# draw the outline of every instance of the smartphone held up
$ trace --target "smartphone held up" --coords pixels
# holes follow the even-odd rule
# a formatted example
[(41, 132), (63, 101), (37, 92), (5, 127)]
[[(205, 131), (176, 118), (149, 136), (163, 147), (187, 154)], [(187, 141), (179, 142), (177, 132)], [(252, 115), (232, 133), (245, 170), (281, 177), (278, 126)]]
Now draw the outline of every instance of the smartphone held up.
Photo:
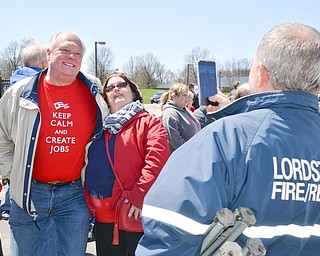
[(216, 106), (218, 102), (213, 102), (209, 101), (208, 97), (212, 96), (216, 94), (217, 94), (217, 80), (216, 67), (216, 63), (213, 61), (200, 60), (197, 64), (198, 77), (199, 95), (199, 101), (202, 106), (212, 105)]

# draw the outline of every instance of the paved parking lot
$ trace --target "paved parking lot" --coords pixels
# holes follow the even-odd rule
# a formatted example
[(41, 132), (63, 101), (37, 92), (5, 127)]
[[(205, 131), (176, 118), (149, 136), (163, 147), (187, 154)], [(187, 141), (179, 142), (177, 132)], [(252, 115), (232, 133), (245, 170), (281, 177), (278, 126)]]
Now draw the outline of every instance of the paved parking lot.
[(2, 245), (3, 252), (5, 256), (9, 255), (8, 254), (9, 246), (9, 227), (6, 220), (1, 220), (0, 223), (0, 233)]
[(161, 113), (160, 106), (160, 104), (159, 104), (153, 103), (155, 104), (143, 104), (145, 105), (145, 109), (151, 114), (153, 114), (157, 117), (160, 117)]

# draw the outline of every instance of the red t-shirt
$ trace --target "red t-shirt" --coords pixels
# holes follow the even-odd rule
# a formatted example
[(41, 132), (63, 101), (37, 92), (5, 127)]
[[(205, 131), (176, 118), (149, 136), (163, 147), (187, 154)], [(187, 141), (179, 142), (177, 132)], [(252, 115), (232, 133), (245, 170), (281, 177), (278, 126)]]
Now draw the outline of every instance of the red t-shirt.
[(65, 182), (75, 180), (79, 178), (81, 174), (81, 170), (84, 164), (85, 150), (85, 145), (89, 142), (96, 123), (96, 118), (97, 110), (96, 103), (88, 88), (77, 78), (72, 84), (65, 86), (57, 86), (49, 84), (45, 80), (46, 75), (42, 75), (38, 93), (41, 118), (41, 124), (36, 151), (32, 178), (42, 182), (59, 181)]
[(194, 106), (190, 104), (191, 105), (187, 105), (187, 108), (192, 112), (196, 111), (195, 110)]

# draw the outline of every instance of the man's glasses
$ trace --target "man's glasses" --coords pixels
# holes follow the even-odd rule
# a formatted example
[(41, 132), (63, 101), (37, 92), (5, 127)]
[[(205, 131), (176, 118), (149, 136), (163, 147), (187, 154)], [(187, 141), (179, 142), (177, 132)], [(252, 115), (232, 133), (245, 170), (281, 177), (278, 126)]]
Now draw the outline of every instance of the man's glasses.
[(116, 88), (121, 89), (125, 88), (127, 87), (127, 83), (125, 82), (121, 83), (120, 83), (116, 85), (107, 86), (105, 89), (106, 92), (111, 92), (115, 90)]

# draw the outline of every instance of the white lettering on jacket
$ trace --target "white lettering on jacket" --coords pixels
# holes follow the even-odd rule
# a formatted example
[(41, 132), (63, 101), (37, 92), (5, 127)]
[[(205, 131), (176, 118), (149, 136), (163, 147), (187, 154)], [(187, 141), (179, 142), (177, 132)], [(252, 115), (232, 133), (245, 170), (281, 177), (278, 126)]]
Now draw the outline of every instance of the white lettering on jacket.
[(274, 178), (272, 190), (271, 199), (290, 200), (306, 202), (309, 201), (320, 202), (320, 171), (319, 169), (320, 165), (320, 161), (314, 160), (308, 161), (304, 159), (288, 158), (285, 157), (281, 159), (276, 158), (278, 157), (273, 157), (273, 164)]

